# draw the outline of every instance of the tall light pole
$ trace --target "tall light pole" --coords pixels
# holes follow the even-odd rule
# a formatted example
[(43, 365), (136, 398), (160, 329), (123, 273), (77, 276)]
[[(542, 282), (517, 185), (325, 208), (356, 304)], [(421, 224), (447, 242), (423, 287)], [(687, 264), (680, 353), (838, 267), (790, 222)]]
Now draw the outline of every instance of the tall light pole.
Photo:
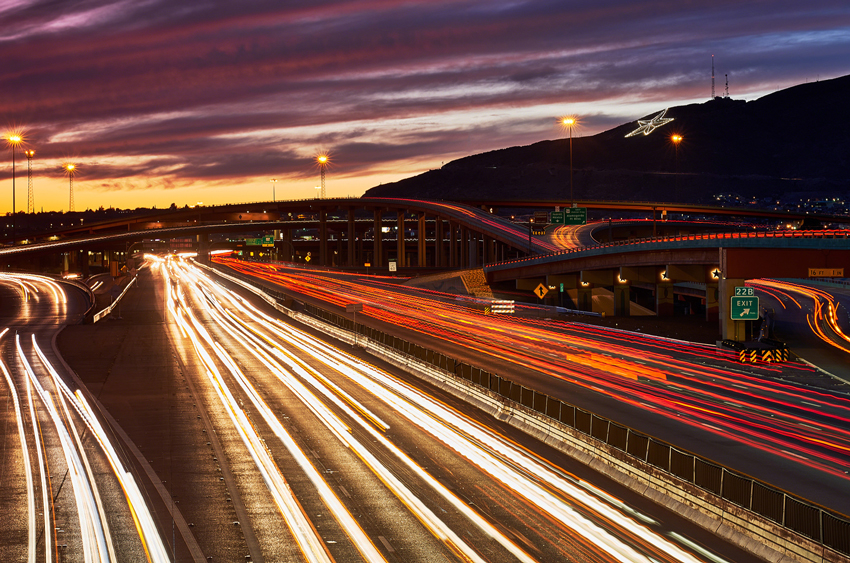
[(676, 134), (672, 134), (670, 139), (674, 146), (675, 153), (674, 168), (674, 176), (675, 180), (674, 187), (674, 196), (677, 201), (678, 199), (678, 188), (679, 184), (678, 163), (678, 147), (683, 139), (682, 135)]
[(316, 161), (320, 168), (321, 174), (321, 198), (326, 199), (325, 175), (325, 171), (328, 163), (329, 162), (329, 158), (327, 154), (320, 154), (316, 157)]
[(276, 197), (275, 190), (278, 179), (271, 179), (270, 181), (273, 185), (273, 202), (277, 201), (276, 200)]
[(13, 165), (12, 176), (13, 183), (12, 198), (12, 226), (13, 230), (12, 235), (12, 239), (13, 245), (16, 238), (16, 206), (15, 197), (16, 193), (15, 184), (15, 152), (17, 147), (22, 141), (21, 134), (13, 133), (8, 135), (7, 140), (8, 144), (11, 148), (12, 152), (12, 161)]
[(73, 178), (76, 169), (76, 165), (72, 163), (67, 163), (62, 167), (67, 171), (69, 178), (69, 191), (70, 195), (69, 200), (69, 212), (75, 212), (74, 205)]
[(34, 213), (34, 196), (33, 191), (32, 168), (32, 160), (34, 156), (35, 152), (34, 150), (26, 150), (25, 153), (27, 157), (28, 163), (28, 195), (27, 214)]
[(562, 124), (569, 129), (569, 142), (570, 164), (570, 207), (572, 207), (574, 203), (573, 180), (573, 161), (572, 138), (573, 127), (576, 123), (576, 118), (571, 116), (562, 118)]

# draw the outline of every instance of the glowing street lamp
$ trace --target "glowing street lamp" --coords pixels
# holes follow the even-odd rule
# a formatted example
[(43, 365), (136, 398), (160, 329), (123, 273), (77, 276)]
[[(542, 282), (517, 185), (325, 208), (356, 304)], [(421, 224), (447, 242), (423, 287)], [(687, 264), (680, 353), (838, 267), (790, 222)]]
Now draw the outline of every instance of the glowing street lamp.
[(28, 162), (28, 196), (27, 213), (34, 213), (34, 197), (33, 192), (32, 169), (32, 159), (34, 158), (35, 150), (26, 150), (25, 152)]
[(12, 161), (13, 165), (12, 176), (13, 183), (12, 198), (12, 226), (13, 230), (12, 234), (13, 244), (16, 237), (16, 220), (15, 215), (16, 211), (15, 194), (16, 196), (15, 185), (15, 151), (17, 147), (23, 140), (21, 135), (17, 133), (12, 133), (7, 136), (7, 143), (12, 151)]
[(568, 116), (561, 119), (561, 124), (569, 129), (570, 149), (570, 206), (572, 206), (574, 202), (573, 187), (573, 165), (572, 136), (573, 126), (578, 122), (574, 116)]
[(327, 165), (329, 161), (329, 156), (323, 153), (316, 156), (316, 162), (320, 168), (321, 174), (321, 186), (320, 186), (322, 199), (326, 198), (325, 177), (325, 172)]
[(270, 181), (273, 185), (273, 202), (277, 201), (276, 200), (275, 190), (278, 179), (271, 179)]
[(69, 212), (75, 212), (74, 205), (73, 178), (75, 172), (77, 168), (75, 164), (71, 163), (67, 163), (62, 166), (66, 171), (69, 177), (69, 191), (70, 195), (69, 206)]
[(675, 182), (675, 197), (678, 201), (678, 186), (679, 182), (678, 165), (678, 148), (680, 143), (682, 142), (683, 138), (680, 134), (672, 134), (669, 140), (673, 143), (675, 152), (674, 168)]

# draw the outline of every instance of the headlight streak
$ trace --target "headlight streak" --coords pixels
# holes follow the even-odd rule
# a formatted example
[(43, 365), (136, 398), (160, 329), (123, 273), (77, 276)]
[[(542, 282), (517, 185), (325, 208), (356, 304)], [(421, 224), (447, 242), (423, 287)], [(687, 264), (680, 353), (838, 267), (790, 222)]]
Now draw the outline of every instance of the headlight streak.
[(84, 555), (84, 559), (87, 563), (97, 561), (104, 562), (109, 561), (109, 552), (100, 519), (96, 515), (98, 510), (90, 485), (84, 477), (85, 473), (77, 451), (50, 395), (41, 385), (34, 373), (20, 345), (20, 338), (18, 334), (16, 341), (18, 356), (27, 373), (29, 379), (40, 398), (57, 431), (67, 465), (76, 502)]
[[(841, 342), (829, 337), (821, 326), (823, 324), (841, 340), (850, 344), (850, 338), (842, 330), (837, 321), (835, 313), (836, 309), (834, 297), (828, 293), (815, 288), (794, 283), (768, 279), (754, 280), (748, 283), (761, 290), (765, 287), (769, 287), (777, 291), (781, 289), (803, 295), (813, 300), (814, 309), (812, 313), (807, 316), (807, 323), (814, 334), (824, 342), (845, 352), (850, 353), (850, 347)], [(799, 307), (801, 305), (795, 301)], [(826, 312), (823, 311), (826, 306)]]
[[(580, 499), (580, 503), (604, 514), (604, 518), (625, 527), (628, 533), (641, 538), (650, 546), (661, 545), (684, 560), (696, 561), (678, 548), (600, 501), (595, 497), (548, 470), (543, 470), (521, 451), (505, 445), (498, 436), (475, 430), (472, 424), (463, 422), (453, 413), (420, 397), (416, 391), (400, 383), (396, 386), (388, 382), (389, 376), (376, 374), (378, 370), (362, 364), (327, 345), (311, 341), (305, 336), (293, 336), (297, 331), (257, 311), (251, 315), (257, 324), (348, 377), (400, 412), (404, 417), (413, 422), (504, 484), (526, 497), (530, 502), (551, 514), (557, 515), (558, 521), (602, 546), (610, 554), (621, 560), (648, 560), (629, 545), (608, 538), (604, 530), (548, 491), (546, 487), (552, 486), (562, 493)], [(385, 437), (349, 410), (348, 415), (397, 456), (403, 457)], [(499, 458), (511, 459), (511, 463), (491, 458), (484, 453), (483, 444), (490, 444), (498, 440), (500, 447), (490, 451), (497, 451)], [(539, 476), (546, 473), (546, 486), (537, 485), (527, 475)], [(518, 470), (515, 466), (517, 457), (522, 458), (523, 470)], [(307, 380), (316, 387), (318, 380)], [(428, 476), (426, 472), (423, 477), (427, 482)]]
[[(32, 343), (37, 356), (50, 374), (62, 400), (69, 426), (73, 429), (80, 452), (84, 450), (65, 403), (66, 396), (92, 435), (100, 445), (125, 495), (130, 511), (149, 561), (157, 563), (170, 561), (170, 557), (145, 499), (132, 474), (128, 472), (102, 426), (81, 391), (72, 392), (42, 351), (32, 334)], [(101, 516), (112, 560), (117, 560), (111, 543), (104, 511), (87, 458), (83, 454), (83, 458), (90, 481), (93, 485), (95, 496)]]
[[(348, 428), (336, 427), (336, 417), (297, 380), (293, 378), (263, 350), (251, 345), (224, 326), (223, 327), (248, 350), (256, 353), (261, 361), (322, 420), (339, 440), (356, 454), (376, 475), (416, 516), (437, 538), (448, 544), (451, 550), (462, 555), (464, 559), (471, 561), (482, 561), (476, 553), (388, 470), (357, 440), (351, 435)], [(360, 425), (376, 440), (387, 446), (433, 488), (475, 523), (486, 533), (501, 544), (520, 560), (529, 563), (535, 561), (472, 510), (393, 445), (381, 434), (355, 414), (352, 410), (313, 376), (318, 374), (313, 370), (309, 374), (304, 367), (279, 348), (274, 348), (273, 353), (288, 363), (291, 368), (308, 381)], [(264, 408), (272, 417), (271, 412)]]
[[(104, 431), (81, 395), (72, 394), (38, 345), (33, 334), (31, 339), (33, 350), (48, 373), (57, 391), (58, 400), (42, 386), (23, 350), (19, 334), (15, 340), (19, 360), (24, 369), (24, 378), (29, 399), (42, 485), (45, 526), (45, 548), (47, 561), (54, 559), (50, 520), (53, 504), (48, 481), (49, 475), (42, 448), (41, 427), (36, 414), (32, 398), (32, 388), (36, 389), (47, 414), (55, 426), (67, 467), (79, 519), (84, 561), (117, 561), (104, 507), (91, 467), (74, 420), (68, 408), (68, 402), (107, 454), (107, 458), (127, 498), (131, 513), (148, 560), (157, 563), (167, 563), (170, 559), (143, 497), (129, 473), (120, 468), (120, 462)], [(28, 286), (33, 294), (38, 294), (37, 284), (46, 284), (57, 306), (67, 305), (67, 295), (62, 285), (45, 276), (22, 274), (0, 275), (0, 282), (14, 282)], [(28, 489), (32, 486), (32, 476), (28, 480)], [(148, 537), (141, 536), (144, 529)], [(34, 526), (30, 533), (35, 534)], [(153, 549), (148, 547), (153, 542)]]
[[(850, 420), (846, 415), (848, 402), (835, 395), (814, 391), (806, 387), (769, 380), (742, 372), (730, 355), (728, 367), (715, 367), (698, 360), (717, 361), (713, 349), (611, 331), (584, 324), (573, 330), (568, 324), (557, 324), (559, 332), (551, 332), (554, 322), (546, 324), (525, 319), (493, 318), (434, 299), (422, 299), (420, 295), (438, 293), (375, 289), (380, 285), (354, 276), (334, 276), (314, 271), (305, 276), (301, 271), (279, 267), (274, 273), (263, 265), (216, 259), (237, 271), (283, 285), (284, 290), (310, 295), (336, 303), (359, 301), (374, 304), (364, 308), (363, 314), (452, 342), (458, 342), (479, 352), (589, 388), (641, 408), (649, 408), (693, 426), (740, 441), (773, 454), (788, 457), (784, 450), (801, 448), (793, 439), (806, 435), (804, 444), (817, 445), (818, 451), (806, 450), (810, 458), (796, 458), (796, 462), (845, 478), (846, 460), (827, 455), (824, 446), (840, 450), (850, 443)], [(752, 424), (795, 425), (814, 416), (830, 418), (836, 422), (829, 432), (836, 438), (830, 446), (822, 443), (823, 433), (812, 433), (802, 428), (795, 428), (796, 436), (778, 440), (774, 432), (764, 427), (754, 434)], [(723, 403), (711, 406), (732, 413), (732, 418), (708, 418), (697, 410), (706, 405), (705, 397), (711, 402), (731, 399), (747, 407), (734, 413)], [(812, 371), (801, 366), (777, 365), (757, 367), (759, 373), (781, 373), (785, 370)], [(619, 376), (606, 372), (607, 355), (621, 358)], [(527, 338), (524, 346), (516, 346), (516, 336), (530, 332), (541, 344)], [(672, 384), (668, 387), (659, 381), (660, 375), (651, 376), (653, 368), (659, 370)], [(564, 351), (567, 362), (551, 360), (551, 352)], [(458, 319), (473, 319), (462, 332), (455, 328)], [(820, 410), (809, 409), (801, 403), (814, 400)], [(489, 330), (490, 326), (511, 328), (505, 332)], [(672, 351), (691, 357), (681, 359), (671, 356)], [(635, 341), (651, 350), (633, 349)], [(439, 315), (444, 309), (452, 312), (447, 318)], [(683, 409), (692, 403), (696, 409)], [(623, 342), (614, 346), (609, 340)], [(349, 277), (361, 284), (346, 281)]]
[[(206, 368), (206, 374), (253, 460), (303, 555), (310, 563), (331, 563), (332, 560), (317, 532), (308, 519), (283, 476), (245, 414), (227, 388), (211, 357), (199, 338), (198, 334), (204, 335), (206, 332), (187, 310), (184, 318), (174, 317), (176, 321), (186, 324), (185, 331), (192, 342), (196, 352)], [(203, 340), (209, 340), (207, 335)]]
[[(459, 537), (371, 454), (363, 445), (350, 434), (350, 430), (298, 380), (293, 377), (264, 350), (256, 344), (265, 345), (255, 337), (251, 338), (254, 343), (249, 342), (221, 317), (216, 315), (217, 320), (223, 328), (247, 350), (252, 353), (316, 415), (346, 447), (352, 450), (376, 475), (416, 516), (433, 534), (466, 560), (483, 563), (481, 557)], [(262, 400), (229, 356), (226, 361), (234, 376), (291, 454), (309, 477), (352, 540), (357, 544), (357, 538), (349, 528), (354, 526), (363, 536), (363, 541), (371, 543), (338, 499)], [(319, 386), (326, 396), (376, 436), (384, 438), (369, 425), (364, 423), (332, 393)], [(521, 560), (530, 563), (534, 561), (503, 536), (500, 541)], [(300, 365), (291, 362), (289, 366), (303, 377), (311, 377)], [(350, 525), (341, 520), (338, 511), (352, 519)], [(372, 557), (360, 550), (370, 560), (376, 557), (384, 558), (376, 551)], [(339, 504), (338, 509), (328, 503), (330, 499)], [(225, 353), (219, 345), (217, 349)]]
[[(0, 356), (0, 366), (11, 391), (16, 416), (26, 479), (27, 491), (28, 526), (28, 554), (27, 559), (28, 563), (36, 563), (36, 521), (35, 496), (33, 482), (33, 475), (21, 409), (16, 387), (5, 364)], [(46, 561), (50, 561), (50, 534), (46, 531), (50, 529), (47, 509), (45, 504), (44, 512), (45, 518), (45, 537)], [(40, 443), (36, 436), (39, 464), (42, 460), (40, 449)], [(45, 497), (47, 489), (45, 485), (42, 470), (42, 490)], [(10, 330), (6, 327), (0, 334), (0, 340)], [(28, 391), (29, 398), (31, 406), (31, 395)], [(31, 410), (31, 414), (34, 420), (34, 411)]]

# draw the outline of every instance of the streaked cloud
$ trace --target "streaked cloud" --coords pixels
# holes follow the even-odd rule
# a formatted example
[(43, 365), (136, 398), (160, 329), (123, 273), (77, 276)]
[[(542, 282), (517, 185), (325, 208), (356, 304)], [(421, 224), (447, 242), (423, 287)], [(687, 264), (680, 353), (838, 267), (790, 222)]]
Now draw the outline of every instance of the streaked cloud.
[(335, 163), (327, 178), (330, 195), (358, 195), (373, 185), (411, 175), (465, 155), (562, 136), (556, 117), (569, 112), (581, 116), (580, 134), (588, 135), (673, 105), (708, 99), (711, 55), (715, 55), (718, 93), (728, 74), (731, 96), (748, 99), (793, 84), (846, 74), (850, 39), (850, 6), (842, 0), (693, 1), (684, 3), (657, 0), (549, 1), (439, 1), (415, 4), (396, 0), (205, 2), (151, 0), (135, 2), (67, 1), (8, 2), (0, 5), (0, 85), (5, 123), (24, 127), (38, 158), (37, 189), (46, 209), (60, 208), (65, 197), (59, 162), (72, 156), (82, 164), (77, 181), (77, 205), (94, 206), (108, 194), (112, 204), (123, 207), (199, 201), (264, 198), (269, 177), (281, 178), (280, 190), (295, 197), (312, 197), (316, 174), (311, 158), (320, 147), (333, 150)]

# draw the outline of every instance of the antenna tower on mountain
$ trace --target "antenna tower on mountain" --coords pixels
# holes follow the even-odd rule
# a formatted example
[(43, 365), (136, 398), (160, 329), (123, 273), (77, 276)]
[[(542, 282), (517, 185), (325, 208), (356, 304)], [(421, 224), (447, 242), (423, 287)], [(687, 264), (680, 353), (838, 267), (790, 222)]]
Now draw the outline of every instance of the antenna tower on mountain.
[(725, 91), (724, 98), (729, 98), (728, 78), (728, 74), (725, 74)]

